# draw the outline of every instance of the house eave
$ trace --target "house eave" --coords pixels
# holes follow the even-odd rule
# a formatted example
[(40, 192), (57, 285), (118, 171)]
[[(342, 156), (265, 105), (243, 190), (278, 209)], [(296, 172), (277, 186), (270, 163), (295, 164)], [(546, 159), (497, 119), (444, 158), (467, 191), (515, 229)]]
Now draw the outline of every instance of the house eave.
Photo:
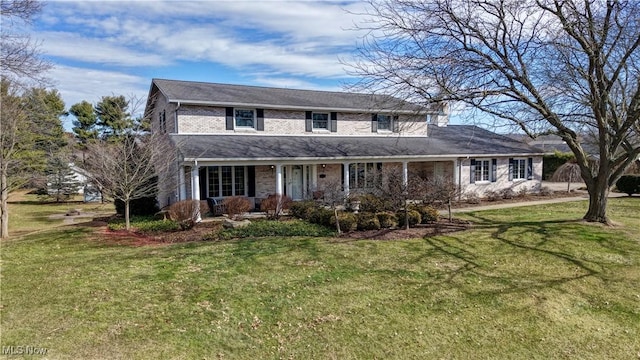
[(169, 99), (168, 102), (184, 105), (206, 106), (223, 107), (233, 107), (258, 108), (280, 110), (298, 110), (305, 111), (312, 110), (332, 112), (366, 113), (394, 113), (401, 114), (424, 115), (433, 115), (439, 113), (430, 111), (384, 108), (350, 108), (328, 107), (301, 106), (297, 105), (281, 105), (254, 103), (232, 102), (202, 101), (179, 99)]

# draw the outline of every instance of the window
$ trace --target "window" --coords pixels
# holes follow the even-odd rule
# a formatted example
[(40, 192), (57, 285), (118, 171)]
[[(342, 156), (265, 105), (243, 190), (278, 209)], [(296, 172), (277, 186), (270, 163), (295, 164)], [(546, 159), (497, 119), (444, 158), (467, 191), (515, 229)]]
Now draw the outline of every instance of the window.
[(312, 116), (312, 125), (313, 129), (329, 129), (329, 114), (327, 113), (313, 113)]
[(526, 180), (527, 178), (527, 163), (526, 159), (513, 159), (512, 164), (512, 179), (515, 180)]
[(490, 181), (490, 166), (491, 162), (488, 160), (476, 160), (475, 163), (475, 182), (488, 181)]
[(381, 176), (382, 163), (353, 163), (349, 165), (349, 187), (352, 189), (370, 189), (377, 185), (381, 184)]
[(209, 166), (207, 169), (208, 195), (209, 197), (234, 196), (246, 196), (246, 167), (242, 166)]
[(255, 111), (252, 109), (235, 109), (234, 113), (235, 121), (235, 126), (242, 128), (254, 128), (255, 120)]
[(388, 115), (377, 114), (377, 130), (380, 131), (380, 130), (391, 131), (392, 129), (392, 116)]

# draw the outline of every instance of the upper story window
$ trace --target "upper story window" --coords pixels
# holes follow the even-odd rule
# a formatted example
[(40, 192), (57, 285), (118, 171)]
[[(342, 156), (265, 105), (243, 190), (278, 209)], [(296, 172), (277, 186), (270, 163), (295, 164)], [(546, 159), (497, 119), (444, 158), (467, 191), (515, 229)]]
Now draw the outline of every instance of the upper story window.
[(235, 109), (234, 114), (235, 123), (235, 127), (240, 128), (254, 128), (256, 123), (255, 119), (256, 115), (255, 110), (251, 109)]
[(378, 131), (382, 130), (385, 131), (392, 131), (392, 116), (390, 115), (378, 114), (376, 115), (377, 121), (377, 129)]
[(159, 112), (159, 128), (161, 133), (165, 133), (167, 132), (166, 121), (166, 113), (164, 109), (160, 114)]
[(321, 129), (328, 130), (329, 128), (329, 113), (313, 113), (312, 116), (312, 125), (313, 129)]

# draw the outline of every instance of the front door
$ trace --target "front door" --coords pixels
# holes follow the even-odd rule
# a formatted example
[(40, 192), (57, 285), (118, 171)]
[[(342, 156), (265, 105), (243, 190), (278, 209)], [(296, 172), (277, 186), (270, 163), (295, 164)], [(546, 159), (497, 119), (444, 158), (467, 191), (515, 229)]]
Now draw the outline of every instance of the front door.
[(291, 196), (292, 200), (302, 200), (304, 195), (303, 190), (303, 167), (299, 165), (291, 166), (291, 170), (290, 189), (289, 195)]

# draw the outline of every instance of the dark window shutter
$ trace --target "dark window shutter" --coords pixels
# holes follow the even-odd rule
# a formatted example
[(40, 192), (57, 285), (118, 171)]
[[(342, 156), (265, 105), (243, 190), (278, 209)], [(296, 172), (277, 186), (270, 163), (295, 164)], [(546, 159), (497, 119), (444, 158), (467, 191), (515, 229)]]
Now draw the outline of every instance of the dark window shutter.
[(255, 166), (247, 166), (248, 186), (248, 197), (255, 197), (256, 180), (255, 177)]
[(476, 163), (475, 159), (471, 159), (470, 162), (470, 183), (475, 183), (475, 171)]
[(207, 198), (207, 194), (208, 190), (207, 185), (206, 187), (207, 181), (206, 177), (207, 175), (207, 168), (208, 167), (204, 166), (199, 168), (199, 175), (200, 199), (203, 200)]
[(514, 161), (514, 159), (513, 158), (509, 158), (509, 168), (508, 173), (509, 181), (512, 181), (513, 179)]
[(233, 130), (234, 128), (233, 124), (234, 120), (234, 109), (231, 107), (227, 107), (226, 110), (226, 130)]
[(398, 120), (398, 116), (393, 116), (392, 119), (392, 128), (394, 133), (399, 133), (400, 131), (400, 125)]
[(337, 132), (337, 112), (331, 112), (330, 115), (331, 120), (330, 131), (333, 132)]
[(527, 178), (528, 180), (532, 180), (533, 178), (533, 158), (528, 158), (527, 174)]
[(496, 182), (497, 180), (497, 159), (492, 159), (491, 162), (491, 182)]
[(373, 113), (371, 117), (371, 131), (375, 133), (376, 131), (377, 133), (377, 114)]
[(305, 131), (307, 132), (311, 132), (312, 130), (312, 111), (306, 111), (305, 114)]
[(260, 131), (264, 131), (264, 109), (256, 109), (257, 119), (256, 130)]

